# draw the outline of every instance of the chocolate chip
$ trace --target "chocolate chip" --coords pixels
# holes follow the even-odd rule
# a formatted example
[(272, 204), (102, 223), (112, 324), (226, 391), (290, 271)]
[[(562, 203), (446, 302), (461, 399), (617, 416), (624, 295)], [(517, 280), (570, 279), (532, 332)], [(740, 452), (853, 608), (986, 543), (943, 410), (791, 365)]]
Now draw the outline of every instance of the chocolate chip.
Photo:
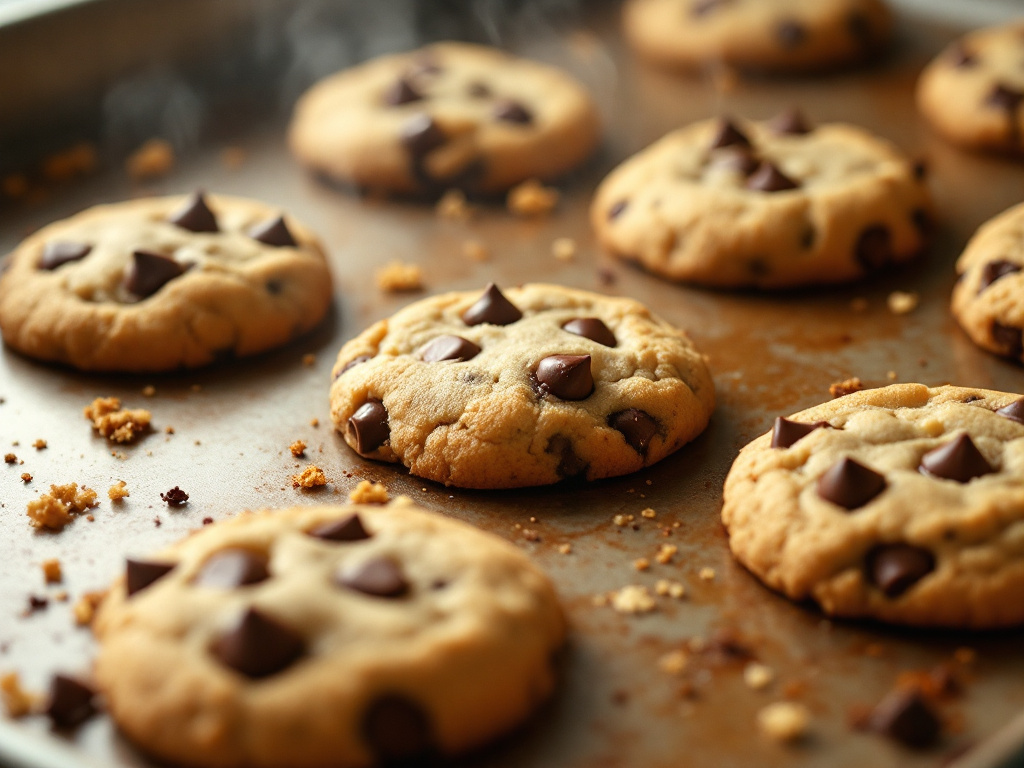
[(747, 180), (745, 186), (749, 189), (758, 191), (771, 192), (785, 191), (798, 188), (799, 184), (786, 176), (770, 162), (762, 161), (759, 167)]
[(941, 728), (939, 717), (925, 698), (915, 688), (892, 690), (872, 711), (868, 719), (869, 730), (882, 734), (913, 748), (922, 749), (932, 746), (937, 742)]
[(494, 283), (490, 283), (476, 302), (461, 314), (461, 318), (467, 325), (472, 326), (484, 323), (503, 326), (511, 324), (522, 318), (522, 312), (510, 302), (501, 292)]
[(589, 467), (588, 463), (581, 458), (575, 451), (572, 440), (564, 434), (555, 434), (549, 441), (544, 452), (559, 457), (559, 463), (556, 471), (559, 477), (565, 479), (577, 477), (585, 474)]
[(771, 448), (788, 448), (810, 433), (819, 428), (831, 426), (826, 421), (807, 423), (792, 421), (779, 416), (774, 423), (771, 444)]
[(504, 99), (499, 101), (494, 105), (493, 114), (496, 119), (502, 121), (525, 125), (531, 124), (534, 120), (532, 112), (525, 107), (521, 102), (509, 99)]
[(45, 713), (56, 728), (75, 728), (96, 713), (94, 702), (95, 692), (82, 682), (62, 674), (55, 674), (51, 681), (48, 703)]
[(628, 206), (628, 200), (620, 200), (612, 205), (608, 210), (607, 215), (608, 220), (612, 220), (618, 217)]
[(422, 157), (446, 142), (447, 138), (442, 130), (430, 116), (424, 113), (420, 113), (410, 117), (403, 125), (401, 129), (401, 141), (414, 157)]
[(86, 244), (68, 241), (50, 241), (44, 247), (39, 265), (39, 269), (53, 270), (67, 263), (77, 261), (83, 258), (91, 252), (92, 246)]
[(259, 583), (270, 578), (267, 556), (242, 548), (229, 548), (216, 553), (207, 559), (194, 580), (195, 586), (206, 588), (227, 590)]
[(422, 360), (429, 363), (445, 361), (467, 361), (473, 358), (481, 352), (481, 348), (474, 343), (459, 336), (451, 335), (444, 335), (434, 339), (423, 347), (419, 353)]
[(208, 206), (202, 193), (196, 192), (183, 207), (169, 217), (168, 221), (182, 228), (195, 233), (219, 232), (219, 228), (215, 216)]
[(1009, 113), (1014, 113), (1019, 107), (1024, 99), (1024, 91), (998, 82), (986, 98), (986, 103), (991, 106), (1001, 109)]
[(709, 169), (714, 169), (726, 171), (733, 171), (745, 177), (753, 173), (760, 165), (759, 161), (751, 150), (740, 145), (736, 145), (715, 151), (710, 158), (708, 164)]
[(373, 358), (368, 355), (359, 355), (351, 360), (343, 366), (338, 375), (339, 377), (358, 365), (366, 362)]
[(149, 586), (166, 575), (174, 569), (175, 564), (170, 563), (136, 560), (129, 558), (126, 561), (126, 590), (129, 597)]
[(493, 94), (491, 88), (485, 83), (478, 81), (476, 81), (469, 84), (466, 91), (471, 98), (490, 98)]
[(402, 573), (400, 566), (392, 559), (385, 557), (376, 557), (353, 567), (344, 568), (336, 574), (335, 579), (339, 585), (371, 596), (391, 598), (404, 596), (408, 591), (409, 585)]
[(720, 119), (718, 123), (710, 145), (711, 150), (735, 145), (748, 147), (752, 146), (750, 141), (729, 119)]
[(789, 108), (777, 115), (768, 122), (769, 129), (773, 132), (780, 135), (804, 135), (810, 133), (813, 129), (807, 121), (802, 112), (796, 108)]
[(854, 255), (857, 261), (866, 272), (876, 271), (890, 264), (893, 260), (892, 238), (890, 230), (885, 225), (871, 225), (863, 230), (854, 247)]
[(277, 216), (253, 227), (248, 233), (250, 237), (266, 245), (273, 247), (296, 247), (297, 243), (287, 226), (282, 216)]
[(920, 468), (922, 473), (939, 478), (953, 480), (963, 484), (973, 479), (995, 471), (966, 433), (962, 433), (952, 441), (923, 455), (921, 459)]
[(997, 410), (997, 414), (1022, 424), (1024, 424), (1024, 398), (1021, 398)]
[(863, 506), (880, 494), (887, 486), (884, 476), (849, 457), (844, 457), (831, 466), (818, 480), (817, 491), (820, 497), (848, 510), (856, 509)]
[(617, 343), (616, 337), (603, 321), (597, 318), (589, 317), (579, 317), (568, 321), (561, 326), (565, 331), (591, 340), (608, 347), (615, 347)]
[(263, 678), (284, 670), (304, 654), (304, 641), (297, 633), (255, 608), (249, 608), (235, 627), (217, 640), (212, 647), (213, 654), (226, 666), (250, 678)]
[(978, 62), (978, 57), (961, 43), (957, 43), (951, 49), (949, 53), (949, 59), (951, 64), (957, 68), (967, 68), (974, 67)]
[(622, 433), (627, 443), (641, 455), (645, 455), (651, 441), (658, 431), (657, 421), (649, 414), (639, 409), (632, 408), (609, 415), (608, 422), (610, 427)]
[(380, 400), (371, 399), (358, 408), (348, 420), (347, 425), (347, 434), (356, 444), (356, 449), (361, 455), (371, 453), (384, 444), (390, 438), (390, 430), (387, 411)]
[(392, 106), (398, 106), (421, 100), (424, 98), (422, 93), (406, 78), (399, 78), (389, 87), (385, 93), (384, 98), (385, 103)]
[(929, 551), (907, 544), (900, 543), (876, 546), (866, 556), (866, 574), (869, 581), (880, 589), (888, 597), (898, 597), (934, 569), (934, 557)]
[(370, 534), (366, 531), (358, 514), (351, 514), (339, 520), (321, 524), (311, 529), (308, 533), (311, 537), (334, 542), (350, 542), (364, 540), (370, 538)]
[(144, 250), (135, 250), (132, 255), (132, 261), (127, 270), (124, 281), (125, 288), (131, 293), (143, 298), (149, 297), (154, 294), (167, 283), (185, 273), (187, 267), (164, 255)]
[(594, 382), (591, 370), (591, 355), (554, 355), (542, 359), (536, 369), (536, 378), (542, 390), (564, 400), (581, 400), (587, 398), (594, 390)]
[(1015, 358), (1020, 358), (1024, 350), (1024, 341), (1021, 329), (1004, 325), (994, 320), (991, 329), (991, 333), (994, 343), (1001, 350), (1004, 355)]
[(409, 765), (411, 761), (425, 757), (434, 751), (432, 728), (429, 717), (420, 706), (399, 694), (387, 694), (376, 699), (369, 705), (363, 718), (361, 728), (362, 736), (379, 763), (387, 765)]
[(808, 36), (806, 27), (796, 20), (788, 19), (779, 22), (776, 26), (776, 36), (784, 49), (794, 49), (804, 43)]
[(176, 506), (185, 504), (189, 500), (189, 495), (179, 487), (177, 485), (165, 493), (160, 493), (160, 498), (166, 503), (171, 506)]
[(981, 275), (978, 292), (981, 292), (990, 285), (1005, 276), (1017, 273), (1021, 271), (1021, 266), (1012, 262), (1004, 260), (996, 260), (986, 263), (982, 270)]

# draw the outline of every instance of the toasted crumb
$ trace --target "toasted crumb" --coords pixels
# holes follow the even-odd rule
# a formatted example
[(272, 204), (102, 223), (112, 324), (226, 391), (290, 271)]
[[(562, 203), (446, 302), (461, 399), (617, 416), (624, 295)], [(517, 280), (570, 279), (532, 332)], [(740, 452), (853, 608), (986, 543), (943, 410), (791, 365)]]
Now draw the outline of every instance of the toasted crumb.
[(388, 502), (390, 497), (384, 485), (365, 480), (361, 480), (349, 495), (350, 500), (355, 503), (371, 503), (384, 504)]
[(105, 591), (85, 592), (72, 607), (76, 625), (81, 626), (90, 625), (95, 615), (96, 610), (106, 595)]
[(108, 490), (108, 498), (113, 502), (118, 502), (130, 496), (130, 494), (126, 486), (126, 481), (120, 479), (116, 484), (111, 486)]
[(22, 473), (20, 477), (21, 477), (22, 482), (27, 483), (32, 481), (33, 477), (30, 473)]
[(93, 428), (100, 434), (115, 443), (129, 443), (150, 429), (151, 413), (144, 409), (121, 409), (121, 401), (117, 397), (95, 398), (92, 404), (83, 409), (83, 415), (93, 422)]
[(763, 664), (756, 662), (750, 662), (744, 669), (743, 674), (743, 678), (746, 685), (753, 690), (762, 690), (768, 686), (774, 679), (775, 675), (773, 669)]
[(795, 742), (804, 737), (808, 732), (811, 718), (809, 710), (803, 705), (795, 702), (779, 701), (764, 707), (757, 715), (758, 726), (763, 734), (774, 740), (782, 742)]
[(246, 160), (247, 154), (245, 150), (236, 146), (230, 146), (224, 148), (220, 153), (220, 161), (222, 166), (229, 170), (237, 170), (242, 167)]
[(318, 418), (315, 417), (310, 420), (310, 426), (316, 428), (314, 427), (319, 427), (320, 423)]
[(297, 458), (303, 456), (308, 445), (303, 440), (299, 439), (292, 443), (289, 447), (290, 453)]
[(300, 473), (292, 476), (292, 484), (293, 488), (311, 489), (326, 486), (327, 480), (323, 470), (315, 465), (310, 464)]
[(509, 191), (507, 199), (507, 207), (510, 212), (520, 216), (536, 216), (549, 214), (558, 205), (560, 194), (556, 189), (545, 187), (536, 179), (530, 179), (516, 186)]
[(130, 178), (136, 182), (165, 176), (173, 170), (175, 163), (175, 154), (172, 145), (164, 139), (155, 138), (147, 141), (128, 157), (126, 164), (126, 170)]
[(680, 674), (685, 671), (689, 663), (689, 655), (687, 651), (681, 649), (668, 652), (662, 656), (658, 661), (659, 669), (667, 674), (676, 675)]
[(656, 603), (646, 586), (638, 585), (628, 585), (611, 594), (611, 605), (617, 612), (629, 614), (647, 613), (656, 610)]
[(650, 561), (646, 558), (643, 557), (636, 559), (633, 564), (636, 571), (647, 571), (650, 567)]
[(569, 543), (562, 543), (557, 548), (559, 553), (565, 555), (569, 555), (572, 551), (572, 545)]
[(685, 586), (678, 582), (661, 579), (655, 584), (655, 593), (660, 596), (668, 596), (677, 599), (682, 599), (686, 593)]
[(376, 281), (379, 288), (386, 292), (400, 292), (421, 290), (423, 286), (423, 275), (422, 270), (418, 265), (410, 263), (403, 263), (399, 261), (392, 261), (376, 272)]
[(471, 260), (479, 262), (485, 262), (489, 260), (490, 256), (488, 248), (479, 240), (468, 240), (463, 243), (462, 248), (463, 256)]
[(465, 194), (459, 189), (450, 189), (443, 194), (436, 206), (435, 211), (440, 218), (461, 221), (467, 221), (473, 217), (475, 210), (467, 201)]
[(643, 518), (650, 519), (656, 519), (656, 512), (651, 508), (647, 508), (643, 510), (640, 513)]
[(41, 565), (46, 583), (50, 584), (55, 583), (60, 583), (62, 580), (62, 569), (59, 559), (53, 558), (43, 561)]
[(173, 426), (169, 425), (165, 427), (164, 432), (169, 435), (171, 435), (175, 434), (175, 429)]
[(63, 151), (56, 153), (46, 158), (43, 164), (43, 175), (50, 181), (64, 181), (78, 176), (90, 174), (96, 169), (98, 162), (97, 152), (95, 146), (88, 142), (81, 142)]
[(671, 544), (661, 544), (655, 557), (656, 561), (660, 564), (667, 564), (671, 562), (673, 557), (678, 553), (678, 546)]
[(36, 439), (32, 445), (36, 450), (42, 450), (47, 448), (47, 441), (43, 439)]
[(886, 375), (889, 381), (895, 381), (898, 379), (898, 375), (896, 371), (889, 370)]
[(574, 239), (567, 237), (561, 237), (555, 239), (552, 244), (552, 255), (557, 259), (561, 261), (570, 261), (574, 259), (577, 251), (577, 245)]
[(18, 463), (19, 460), (15, 453), (6, 453), (4, 456), (5, 463), (9, 464), (13, 464)]
[(96, 492), (83, 486), (80, 490), (76, 483), (62, 485), (50, 485), (50, 493), (41, 495), (39, 499), (29, 502), (27, 506), (27, 514), (30, 518), (30, 524), (36, 528), (46, 528), (52, 530), (61, 530), (73, 519), (73, 515), (81, 513), (97, 505)]
[(7, 716), (13, 719), (20, 718), (32, 713), (42, 701), (42, 697), (28, 692), (22, 687), (18, 673), (12, 672), (0, 676), (0, 696)]
[(709, 567), (704, 567), (698, 572), (698, 576), (701, 580), (706, 581), (711, 581), (715, 579), (716, 573), (714, 569)]
[(910, 313), (919, 305), (919, 297), (917, 293), (911, 292), (894, 291), (888, 295), (887, 304), (890, 311), (894, 314), (901, 315)]
[(864, 386), (859, 377), (853, 377), (842, 381), (831, 384), (829, 388), (831, 398), (837, 398), (863, 390)]

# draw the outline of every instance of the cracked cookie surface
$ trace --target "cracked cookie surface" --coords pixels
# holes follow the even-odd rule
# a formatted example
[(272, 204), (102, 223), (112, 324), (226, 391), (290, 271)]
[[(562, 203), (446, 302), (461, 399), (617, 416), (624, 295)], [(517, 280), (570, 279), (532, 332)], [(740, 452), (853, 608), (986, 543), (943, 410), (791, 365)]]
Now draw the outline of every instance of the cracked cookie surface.
[(129, 737), (153, 755), (185, 765), (260, 768), (354, 768), (472, 750), (522, 721), (554, 687), (553, 656), (564, 636), (564, 620), (550, 581), (517, 547), (465, 524), (424, 510), (402, 497), (389, 504), (304, 507), (244, 514), (209, 526), (152, 557), (133, 559), (102, 605), (93, 628), (100, 643), (95, 672), (113, 718)]
[(776, 421), (775, 429), (743, 447), (725, 482), (723, 517), (733, 555), (765, 583), (794, 600), (814, 599), (826, 614), (843, 617), (869, 617), (896, 624), (975, 628), (1010, 626), (1024, 622), (1024, 606), (1018, 598), (1024, 586), (1024, 399), (1016, 394), (950, 386), (931, 388), (918, 384), (899, 384), (849, 395)]
[(459, 487), (500, 488), (550, 484), (570, 477), (591, 480), (629, 473), (657, 462), (697, 436), (707, 425), (714, 403), (714, 388), (704, 360), (683, 332), (656, 318), (640, 303), (552, 285), (531, 284), (501, 292), (492, 285), (483, 292), (456, 292), (425, 299), (374, 325), (341, 348), (329, 396), (333, 422), (352, 448), (365, 457), (404, 464), (412, 474)]
[(0, 329), (7, 345), (31, 357), (88, 370), (140, 372), (203, 366), (224, 355), (250, 355), (280, 345), (315, 326), (325, 314), (331, 298), (330, 275), (322, 247), (313, 233), (294, 219), (261, 202), (224, 196), (197, 195), (143, 199), (95, 207), (46, 227), (26, 239), (10, 256), (8, 269), (0, 279)]

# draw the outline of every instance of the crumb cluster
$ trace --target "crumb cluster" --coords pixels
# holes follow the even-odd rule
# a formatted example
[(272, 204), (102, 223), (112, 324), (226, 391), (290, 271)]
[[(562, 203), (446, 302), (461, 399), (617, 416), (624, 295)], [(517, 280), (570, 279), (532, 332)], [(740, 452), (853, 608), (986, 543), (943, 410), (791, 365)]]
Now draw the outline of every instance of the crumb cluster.
[(51, 485), (49, 493), (42, 494), (39, 499), (28, 502), (27, 511), (32, 526), (38, 529), (60, 530), (73, 520), (73, 516), (98, 505), (96, 492), (83, 486), (80, 490), (76, 483), (61, 485)]
[(151, 413), (145, 409), (122, 409), (120, 399), (115, 397), (97, 398), (88, 406), (83, 409), (83, 415), (93, 423), (93, 428), (102, 436), (115, 443), (129, 443), (150, 429)]

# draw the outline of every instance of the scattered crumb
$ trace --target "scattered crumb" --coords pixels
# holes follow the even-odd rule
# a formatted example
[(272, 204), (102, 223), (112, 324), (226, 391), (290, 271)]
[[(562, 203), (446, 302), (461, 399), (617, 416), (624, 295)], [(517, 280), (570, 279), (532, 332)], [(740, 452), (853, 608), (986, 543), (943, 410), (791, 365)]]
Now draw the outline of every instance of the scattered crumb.
[(69, 596), (67, 591), (62, 589), (58, 591), (53, 594), (53, 599), (58, 602), (67, 602)]
[(33, 442), (32, 446), (37, 450), (42, 450), (47, 448), (47, 441), (43, 439), (38, 439)]
[(464, 193), (457, 189), (452, 189), (445, 192), (436, 205), (435, 211), (440, 218), (459, 221), (469, 221), (475, 213), (474, 207), (469, 204)]
[(160, 499), (170, 506), (179, 506), (185, 504), (189, 499), (189, 494), (184, 491), (177, 486), (175, 486), (165, 493), (160, 493)]
[(388, 502), (390, 497), (384, 485), (366, 480), (361, 480), (349, 495), (350, 500), (355, 503), (371, 503), (384, 504)]
[(62, 181), (91, 173), (96, 169), (98, 162), (96, 148), (91, 143), (82, 142), (62, 151), (54, 154), (46, 158), (43, 164), (43, 174), (49, 181)]
[(100, 434), (115, 443), (128, 443), (150, 429), (151, 413), (144, 409), (122, 409), (120, 400), (115, 397), (95, 398), (92, 404), (83, 409), (83, 415), (93, 422), (93, 428)]
[(791, 742), (798, 741), (806, 735), (809, 729), (811, 716), (809, 710), (803, 705), (795, 702), (779, 701), (764, 707), (757, 715), (758, 726), (763, 734), (774, 740), (782, 742)]
[(212, 524), (214, 521), (212, 517), (207, 516), (202, 519), (201, 523), (204, 527), (205, 526)]
[(540, 533), (533, 529), (525, 528), (522, 531), (522, 535), (524, 539), (530, 542), (537, 542), (541, 541)]
[(625, 514), (618, 514), (613, 517), (613, 523), (618, 526), (626, 526), (634, 520), (634, 516)]
[(864, 386), (859, 377), (853, 377), (842, 381), (831, 384), (829, 388), (829, 393), (832, 398), (837, 398), (863, 390)]
[(756, 662), (750, 662), (744, 669), (743, 674), (743, 678), (746, 685), (753, 690), (762, 690), (768, 686), (774, 679), (774, 673), (773, 669), (763, 664)]
[(310, 464), (300, 473), (292, 476), (292, 484), (293, 488), (297, 488), (310, 489), (324, 486), (328, 483), (323, 470), (315, 465)]
[(308, 445), (303, 440), (299, 439), (292, 443), (289, 447), (289, 449), (292, 455), (297, 458), (303, 456)]
[(304, 366), (311, 367), (315, 366), (316, 362), (316, 355), (312, 353), (308, 353), (302, 356), (302, 363)]
[(520, 184), (510, 190), (507, 199), (507, 207), (510, 212), (520, 216), (535, 216), (549, 214), (558, 205), (560, 194), (556, 189), (545, 187), (536, 179), (531, 179)]
[(81, 626), (85, 626), (91, 624), (97, 608), (106, 595), (105, 591), (96, 591), (94, 592), (86, 592), (77, 600), (72, 609), (76, 625)]
[(910, 292), (894, 291), (889, 294), (887, 302), (890, 312), (897, 315), (903, 315), (911, 312), (918, 306), (919, 300), (918, 293)]
[(646, 558), (642, 557), (635, 560), (633, 565), (636, 571), (647, 571), (650, 567), (650, 561)]
[(108, 490), (107, 494), (109, 499), (114, 502), (118, 502), (130, 496), (130, 494), (126, 486), (126, 482), (123, 480), (119, 480), (116, 484), (111, 486)]
[(318, 418), (315, 417), (310, 420), (310, 426), (316, 428), (317, 426), (318, 428), (320, 423)]
[(661, 544), (655, 558), (659, 564), (667, 564), (671, 562), (673, 557), (678, 553), (678, 546), (671, 544)]
[(93, 514), (86, 514), (85, 519), (89, 522), (94, 522), (95, 518)]
[(21, 477), (22, 482), (27, 483), (32, 481), (33, 477), (30, 473), (22, 473), (20, 477)]
[(560, 554), (567, 555), (572, 552), (572, 545), (569, 543), (564, 543), (559, 545), (557, 549)]
[(889, 370), (886, 375), (889, 381), (895, 381), (898, 379), (898, 375), (895, 371)]
[(574, 259), (577, 251), (577, 245), (574, 239), (567, 237), (561, 237), (555, 239), (552, 244), (552, 255), (557, 259), (561, 261), (570, 261)]
[(656, 512), (651, 508), (647, 508), (643, 510), (640, 513), (643, 518), (650, 519), (656, 519)]
[(488, 248), (479, 240), (468, 240), (463, 243), (462, 248), (463, 256), (471, 260), (479, 262), (485, 262), (489, 260), (490, 256)]
[(866, 311), (868, 308), (868, 303), (867, 298), (859, 297), (851, 300), (850, 305), (851, 310), (858, 313)]
[(5, 463), (10, 464), (16, 464), (19, 460), (15, 453), (6, 453), (4, 457)]
[(689, 663), (689, 654), (683, 649), (667, 652), (658, 661), (658, 665), (659, 669), (667, 674), (676, 675), (680, 674), (685, 671)]
[(238, 170), (245, 163), (247, 155), (244, 149), (234, 146), (230, 146), (224, 148), (220, 153), (220, 161), (223, 167), (229, 170)]
[(422, 269), (416, 264), (393, 261), (376, 271), (376, 281), (379, 288), (386, 292), (394, 292), (417, 291), (423, 289), (423, 276)]
[(73, 520), (73, 515), (81, 513), (97, 505), (96, 492), (83, 486), (80, 490), (76, 483), (62, 485), (50, 485), (50, 493), (41, 495), (39, 499), (29, 502), (27, 506), (27, 514), (30, 518), (30, 524), (36, 528), (46, 528), (52, 530), (60, 530)]
[(169, 425), (167, 426), (166, 426), (164, 430), (166, 434), (170, 435), (175, 434), (175, 429), (173, 426)]
[(657, 581), (655, 588), (655, 593), (660, 596), (668, 596), (677, 599), (682, 599), (686, 593), (685, 586), (678, 582), (662, 579)]
[(22, 687), (18, 673), (12, 672), (0, 676), (0, 696), (7, 716), (14, 719), (23, 717), (33, 712), (41, 701), (42, 697), (28, 692)]
[(646, 586), (638, 585), (628, 585), (612, 593), (611, 598), (611, 605), (616, 612), (631, 614), (647, 613), (656, 610), (656, 603)]
[(704, 567), (698, 572), (698, 576), (701, 580), (706, 581), (712, 581), (716, 578), (716, 573), (714, 569), (709, 567)]
[(134, 181), (139, 181), (157, 178), (165, 176), (173, 170), (175, 162), (175, 155), (172, 145), (164, 139), (155, 138), (147, 141), (127, 158), (125, 167), (130, 178)]
[(62, 582), (62, 569), (59, 559), (54, 558), (43, 561), (41, 565), (46, 583), (50, 584)]

